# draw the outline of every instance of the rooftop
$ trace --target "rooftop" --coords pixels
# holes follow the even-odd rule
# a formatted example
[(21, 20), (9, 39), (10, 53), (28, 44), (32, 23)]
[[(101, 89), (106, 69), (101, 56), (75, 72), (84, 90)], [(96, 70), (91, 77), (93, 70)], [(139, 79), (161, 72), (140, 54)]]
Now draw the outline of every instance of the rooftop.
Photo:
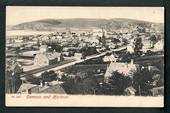
[(39, 90), (41, 91), (38, 93), (48, 93), (61, 94), (66, 94), (65, 90), (59, 85), (61, 84), (57, 84), (53, 86), (46, 86)]
[(66, 94), (65, 90), (59, 85), (62, 83), (54, 81), (49, 83), (51, 85), (45, 85), (41, 87), (40, 85), (32, 84), (28, 83), (24, 83), (22, 84), (17, 92), (19, 93), (27, 90), (30, 89), (37, 87), (37, 89), (35, 92), (34, 90), (30, 93), (46, 93), (61, 94)]
[(107, 77), (111, 76), (114, 71), (119, 71), (117, 72), (122, 73), (126, 76), (129, 76), (130, 75), (136, 70), (137, 70), (138, 65), (137, 64), (129, 63), (125, 63), (115, 62), (111, 62), (109, 66), (106, 71), (105, 76), (106, 77)]
[(17, 92), (20, 93), (18, 92), (23, 92), (24, 90), (34, 88), (32, 87), (36, 87), (38, 86), (33, 84), (27, 83), (23, 83), (20, 87)]
[(47, 53), (47, 56), (49, 60), (51, 60), (57, 58), (61, 56), (61, 53), (55, 52), (53, 53)]

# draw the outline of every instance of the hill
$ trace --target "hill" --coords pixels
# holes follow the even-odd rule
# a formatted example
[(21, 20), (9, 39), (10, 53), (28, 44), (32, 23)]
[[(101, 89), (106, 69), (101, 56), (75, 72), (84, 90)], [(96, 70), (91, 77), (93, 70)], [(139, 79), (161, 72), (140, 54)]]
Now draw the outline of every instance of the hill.
[(22, 23), (14, 26), (10, 26), (8, 30), (31, 30), (42, 31), (40, 30), (47, 31), (54, 30), (58, 28), (68, 28), (66, 27), (75, 28), (93, 28), (91, 27), (99, 28), (103, 27), (112, 29), (129, 28), (130, 26), (133, 27), (137, 25), (142, 25), (147, 26), (153, 24), (155, 24), (156, 27), (163, 27), (163, 24), (161, 23), (153, 23), (144, 21), (129, 19), (120, 18), (108, 19), (88, 19), (80, 18), (76, 18), (74, 19), (48, 19), (40, 20), (29, 22)]

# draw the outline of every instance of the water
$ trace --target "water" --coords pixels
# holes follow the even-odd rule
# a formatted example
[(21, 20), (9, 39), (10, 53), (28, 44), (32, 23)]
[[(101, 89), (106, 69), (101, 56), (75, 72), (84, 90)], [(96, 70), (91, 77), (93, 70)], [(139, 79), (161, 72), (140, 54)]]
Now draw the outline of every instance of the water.
[(11, 31), (6, 31), (6, 35), (7, 37), (10, 36), (15, 36), (28, 35), (36, 35), (43, 34), (44, 35), (49, 34), (55, 32), (53, 31), (38, 31), (24, 30), (13, 30)]

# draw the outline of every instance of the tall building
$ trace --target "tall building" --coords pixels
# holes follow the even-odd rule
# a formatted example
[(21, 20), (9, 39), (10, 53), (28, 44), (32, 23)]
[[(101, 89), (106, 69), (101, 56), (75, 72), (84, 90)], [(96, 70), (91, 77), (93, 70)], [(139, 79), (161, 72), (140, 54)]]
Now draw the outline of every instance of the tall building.
[(106, 34), (103, 28), (102, 29), (102, 37), (100, 37), (99, 42), (103, 44), (102, 45), (106, 46), (104, 45), (106, 45), (106, 41), (105, 37), (106, 39)]

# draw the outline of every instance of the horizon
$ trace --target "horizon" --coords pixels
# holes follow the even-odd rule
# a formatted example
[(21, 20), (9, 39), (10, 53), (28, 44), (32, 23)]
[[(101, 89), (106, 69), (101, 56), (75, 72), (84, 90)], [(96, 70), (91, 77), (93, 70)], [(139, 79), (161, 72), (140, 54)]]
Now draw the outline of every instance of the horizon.
[[(131, 19), (135, 20), (151, 22), (156, 23), (164, 23), (164, 7), (75, 7), (77, 6), (70, 7), (56, 6), (58, 7), (49, 6), (51, 7), (43, 6), (7, 6), (6, 9), (6, 25), (15, 25), (27, 22), (35, 21), (39, 20), (50, 19), (72, 19), (76, 18), (85, 19), (111, 19), (120, 18)], [(61, 13), (56, 13), (59, 12)]]
[[(154, 22), (142, 20), (135, 19), (127, 18), (112, 18), (108, 19), (104, 18), (64, 18), (66, 19), (60, 18), (62, 19), (58, 18), (59, 19), (53, 18), (43, 18), (45, 19), (41, 19), (30, 21), (24, 22), (16, 24), (17, 25), (25, 23), (34, 22), (44, 20), (69, 20), (80, 19), (84, 19), (91, 20), (89, 19), (94, 20), (106, 20), (119, 19), (125, 19), (137, 21), (142, 21), (140, 22), (144, 21), (142, 22), (147, 22), (159, 24), (163, 24), (163, 22)], [(14, 25), (6, 25), (9, 26), (16, 26)]]

